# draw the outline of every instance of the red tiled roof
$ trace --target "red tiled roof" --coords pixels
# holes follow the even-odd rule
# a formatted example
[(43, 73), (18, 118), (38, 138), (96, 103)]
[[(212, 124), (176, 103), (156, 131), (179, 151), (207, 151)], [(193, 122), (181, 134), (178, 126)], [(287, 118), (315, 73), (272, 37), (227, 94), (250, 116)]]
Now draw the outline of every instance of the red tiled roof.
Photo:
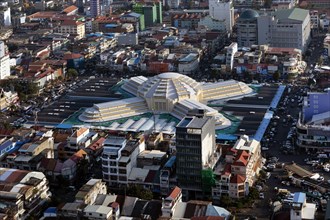
[(99, 139), (91, 145), (87, 147), (94, 151), (101, 148), (102, 147), (105, 140), (106, 139), (102, 137)]
[(236, 155), (235, 162), (234, 161), (233, 165), (242, 166), (246, 166), (248, 162), (249, 157), (249, 153), (243, 150), (244, 151), (240, 151), (237, 156)]
[(32, 18), (50, 18), (56, 15), (57, 13), (58, 15), (58, 12), (52, 11), (39, 11), (41, 12), (37, 12), (27, 17)]
[(78, 151), (69, 158), (76, 163), (77, 163), (81, 160), (85, 158), (87, 154), (84, 150), (81, 149)]
[(72, 5), (68, 7), (63, 10), (63, 12), (67, 13), (67, 14), (72, 12), (79, 9), (77, 8), (79, 7), (77, 7), (73, 5)]
[(173, 199), (177, 198), (181, 193), (182, 190), (180, 190), (182, 189), (176, 186), (171, 192), (168, 197), (172, 198)]
[(244, 183), (246, 179), (247, 178), (238, 174), (237, 175), (233, 175), (230, 180), (230, 183), (234, 183), (239, 184)]
[(75, 53), (67, 53), (66, 55), (65, 53), (63, 58), (64, 60), (77, 59), (83, 57), (83, 55)]
[(78, 137), (84, 133), (84, 132), (88, 130), (88, 128), (87, 128), (81, 127), (83, 128), (79, 128), (78, 131), (77, 129), (73, 135), (73, 137)]

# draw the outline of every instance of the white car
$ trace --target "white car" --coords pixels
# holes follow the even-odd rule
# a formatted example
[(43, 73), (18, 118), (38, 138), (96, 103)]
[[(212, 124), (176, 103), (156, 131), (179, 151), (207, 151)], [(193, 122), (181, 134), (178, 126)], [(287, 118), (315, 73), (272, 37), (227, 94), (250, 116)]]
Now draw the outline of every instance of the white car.
[(259, 197), (260, 199), (264, 199), (265, 198), (264, 193), (259, 193)]
[(270, 163), (272, 164), (268, 164), (267, 167), (267, 168), (271, 169), (275, 169), (276, 168), (276, 164), (274, 163)]
[(262, 147), (261, 150), (266, 151), (270, 150), (269, 149), (268, 147)]

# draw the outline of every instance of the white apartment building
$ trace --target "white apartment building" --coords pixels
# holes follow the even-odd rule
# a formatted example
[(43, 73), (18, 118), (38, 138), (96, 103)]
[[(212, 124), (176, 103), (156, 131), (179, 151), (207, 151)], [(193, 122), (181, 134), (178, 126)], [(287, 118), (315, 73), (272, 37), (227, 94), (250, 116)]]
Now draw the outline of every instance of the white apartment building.
[(72, 154), (79, 150), (80, 149), (84, 149), (90, 145), (98, 136), (98, 133), (94, 132), (89, 130), (91, 129), (82, 127), (77, 130), (69, 137), (68, 138), (68, 151), (72, 153)]
[(8, 3), (6, 2), (1, 2), (0, 5), (0, 27), (3, 26), (11, 26), (11, 11), (9, 6), (8, 8)]
[(217, 20), (224, 22), (226, 29), (228, 32), (232, 32), (232, 28), (234, 25), (234, 9), (232, 0), (210, 0), (209, 3), (209, 13), (211, 17)]
[(301, 50), (305, 52), (308, 46), (310, 40), (311, 30), (311, 23), (309, 11), (303, 9), (297, 8), (289, 9), (279, 10), (270, 15), (262, 15), (258, 17), (258, 27), (263, 27), (258, 29), (258, 44), (269, 44), (273, 47), (296, 48)]
[(253, 185), (260, 170), (261, 162), (261, 158), (260, 143), (253, 139), (249, 140), (249, 136), (243, 135), (235, 144), (231, 150), (225, 157), (225, 163), (220, 163), (214, 170), (216, 177), (216, 185), (212, 189), (212, 196), (215, 201), (219, 200), (221, 196), (226, 195), (232, 198), (239, 198), (243, 197), (247, 195), (249, 191), (249, 187)]
[(78, 41), (84, 37), (85, 37), (85, 25), (83, 22), (72, 20), (66, 20), (62, 22), (60, 26), (57, 27), (57, 33), (65, 34), (69, 34), (77, 37), (76, 38)]
[(0, 41), (0, 79), (4, 79), (10, 76), (10, 59), (9, 55), (6, 51), (6, 47), (4, 42), (2, 41)]
[(319, 20), (319, 14), (317, 10), (311, 10), (310, 12), (311, 28), (313, 29), (317, 29), (319, 26), (320, 21)]
[(145, 148), (145, 144), (144, 140), (131, 140), (127, 141), (124, 137), (108, 137), (104, 143), (104, 148), (102, 157), (102, 164), (103, 180), (109, 184), (107, 185), (116, 185), (120, 184), (127, 185), (130, 173), (133, 168), (136, 167), (137, 162), (137, 158), (140, 152), (142, 152)]
[(100, 179), (90, 179), (88, 182), (81, 187), (75, 196), (75, 202), (82, 203), (88, 205), (93, 205), (95, 202), (98, 195), (103, 194), (101, 195), (106, 195), (107, 193), (107, 188), (105, 182), (101, 182), (103, 181)]

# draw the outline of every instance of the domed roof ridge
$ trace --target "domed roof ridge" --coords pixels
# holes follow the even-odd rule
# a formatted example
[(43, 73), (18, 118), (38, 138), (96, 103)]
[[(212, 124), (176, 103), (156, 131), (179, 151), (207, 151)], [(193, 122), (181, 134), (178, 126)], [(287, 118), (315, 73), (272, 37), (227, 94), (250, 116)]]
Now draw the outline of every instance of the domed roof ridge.
[(259, 13), (256, 11), (252, 9), (248, 9), (244, 11), (243, 11), (240, 16), (239, 19), (253, 19), (259, 17)]

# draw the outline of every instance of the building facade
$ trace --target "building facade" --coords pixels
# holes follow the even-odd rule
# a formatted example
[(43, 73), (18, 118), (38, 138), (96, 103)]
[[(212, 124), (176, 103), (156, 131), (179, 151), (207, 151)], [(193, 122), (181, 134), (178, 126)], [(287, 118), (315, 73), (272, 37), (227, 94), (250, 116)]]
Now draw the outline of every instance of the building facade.
[(225, 159), (224, 163), (218, 163), (214, 171), (216, 178), (215, 186), (212, 189), (212, 197), (215, 202), (219, 202), (221, 197), (225, 195), (234, 198), (241, 198), (247, 196), (249, 192), (249, 187), (251, 187), (257, 179), (257, 177), (261, 168), (261, 161), (262, 159), (260, 147), (260, 143), (253, 139), (249, 139), (249, 136), (243, 135), (227, 153), (228, 154), (224, 155)]
[(90, 3), (90, 13), (91, 17), (95, 18), (99, 16), (101, 13), (101, 5), (100, 0), (91, 0)]
[(249, 9), (243, 12), (240, 16), (237, 21), (237, 40), (238, 46), (243, 47), (250, 47), (250, 46), (258, 44), (258, 24), (257, 19), (259, 16), (258, 12), (254, 11), (256, 10)]
[(0, 79), (4, 79), (10, 76), (10, 58), (9, 53), (8, 53), (4, 42), (2, 41), (0, 41)]
[(329, 124), (330, 120), (330, 89), (326, 92), (322, 93), (308, 93), (304, 100), (304, 103), (302, 112), (297, 123), (297, 137), (296, 144), (301, 148), (303, 148), (307, 151), (330, 151), (330, 128)]
[(10, 7), (9, 7), (7, 2), (2, 2), (4, 3), (0, 3), (0, 27), (3, 26), (11, 26), (11, 12)]
[(69, 34), (76, 37), (78, 40), (83, 38), (84, 36), (85, 38), (85, 25), (83, 22), (72, 20), (64, 20), (58, 28), (57, 26), (57, 33), (65, 34)]
[(232, 32), (232, 28), (234, 25), (234, 9), (232, 0), (210, 0), (209, 3), (209, 14), (211, 17), (224, 22), (226, 29), (227, 32)]
[(190, 199), (203, 198), (203, 191), (202, 170), (212, 167), (211, 159), (215, 149), (215, 124), (213, 118), (206, 117), (186, 116), (176, 127), (176, 160), (177, 167), (176, 169), (178, 185), (182, 188), (184, 199)]
[(311, 23), (309, 11), (303, 9), (297, 8), (292, 9), (288, 9), (275, 11), (272, 15), (263, 15), (258, 17), (258, 27), (263, 27), (258, 29), (258, 44), (270, 44), (270, 46), (275, 47), (296, 48), (302, 50), (302, 52), (305, 52), (307, 48), (310, 41), (311, 33)]

